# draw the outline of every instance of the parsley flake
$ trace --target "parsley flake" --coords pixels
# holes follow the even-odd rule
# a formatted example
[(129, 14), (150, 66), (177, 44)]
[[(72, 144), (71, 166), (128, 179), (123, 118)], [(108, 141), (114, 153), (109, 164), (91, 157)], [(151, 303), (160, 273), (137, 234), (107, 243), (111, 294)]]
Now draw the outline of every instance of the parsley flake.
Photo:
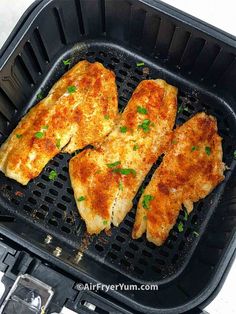
[(76, 87), (74, 86), (69, 86), (68, 85), (67, 90), (69, 93), (70, 94), (76, 92)]
[(53, 181), (57, 178), (57, 172), (55, 170), (51, 170), (49, 174), (49, 178), (52, 182)]
[(36, 96), (37, 100), (39, 100), (43, 99), (43, 97), (42, 92), (38, 93)]
[(45, 125), (41, 127), (41, 129), (46, 130), (48, 129), (48, 125)]
[(140, 145), (136, 144), (133, 146), (133, 150), (135, 151), (138, 150), (139, 146)]
[(106, 220), (104, 220), (103, 223), (103, 225), (107, 225), (108, 221)]
[(206, 145), (205, 150), (206, 154), (209, 156), (211, 153), (211, 148), (207, 146)]
[(193, 235), (197, 237), (199, 236), (199, 233), (195, 231), (193, 231)]
[(144, 195), (143, 198), (142, 204), (143, 208), (148, 209), (149, 209), (150, 204), (150, 200), (151, 202), (154, 198), (154, 196), (150, 195)]
[(64, 65), (70, 65), (71, 63), (71, 59), (70, 58), (62, 61)]
[(179, 114), (184, 112), (184, 111), (188, 112), (189, 110), (187, 106), (185, 105), (183, 105), (181, 104), (178, 109), (177, 113)]
[(119, 161), (115, 161), (117, 162), (106, 164), (108, 166), (106, 167), (113, 168), (117, 166), (120, 165), (121, 162)]
[(140, 128), (142, 128), (145, 133), (149, 132), (150, 130), (150, 126), (151, 126), (153, 125), (149, 119), (147, 119), (143, 120), (143, 122), (139, 125), (137, 126)]
[(59, 150), (60, 149), (61, 141), (61, 139), (59, 138), (57, 139), (56, 140), (56, 146)]
[(137, 112), (141, 114), (147, 114), (148, 113), (146, 108), (139, 106), (137, 108)]
[(127, 175), (131, 174), (136, 175), (136, 171), (134, 169), (130, 168), (116, 168), (112, 170), (112, 172), (117, 173), (119, 173), (123, 175)]
[(122, 133), (126, 133), (127, 131), (127, 127), (125, 126), (121, 126), (120, 129), (121, 134)]
[(181, 223), (180, 221), (178, 225), (177, 228), (178, 226), (178, 231), (181, 232), (183, 232), (184, 228), (182, 221)]
[(144, 62), (139, 62), (135, 64), (137, 65), (135, 66), (140, 67), (145, 65)]
[(185, 209), (184, 211), (184, 220), (187, 221), (188, 217), (188, 213)]
[(16, 134), (16, 136), (18, 139), (22, 138), (23, 135), (21, 134)]
[(119, 190), (123, 191), (124, 189), (123, 190), (123, 185), (122, 181), (119, 181)]
[(84, 196), (80, 196), (77, 200), (79, 202), (84, 201), (86, 198)]
[(107, 120), (109, 120), (109, 115), (104, 115), (104, 119)]
[(199, 150), (199, 147), (197, 146), (192, 146), (191, 151), (192, 152), (196, 150)]
[(40, 132), (36, 132), (34, 136), (35, 136), (35, 138), (39, 139), (43, 138), (44, 134), (43, 132), (39, 131)]
[(172, 140), (172, 144), (177, 144), (177, 140)]

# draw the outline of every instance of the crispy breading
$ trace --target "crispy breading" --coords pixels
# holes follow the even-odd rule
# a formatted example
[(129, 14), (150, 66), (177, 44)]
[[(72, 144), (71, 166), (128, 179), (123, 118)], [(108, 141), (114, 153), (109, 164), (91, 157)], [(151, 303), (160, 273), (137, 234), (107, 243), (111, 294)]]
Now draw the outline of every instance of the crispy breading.
[(168, 135), (172, 129), (175, 121), (176, 111), (176, 103), (177, 89), (162, 80), (147, 80), (141, 82), (134, 92), (127, 106), (122, 114), (119, 122), (115, 128), (97, 149), (84, 151), (72, 159), (69, 164), (69, 168), (70, 176), (78, 209), (87, 226), (87, 231), (91, 234), (100, 232), (104, 229), (109, 230), (112, 222), (117, 227), (132, 207), (132, 201), (139, 187), (152, 165), (163, 151)]
[(92, 63), (86, 61), (82, 61), (78, 63), (57, 81), (50, 91), (47, 97), (41, 101), (29, 111), (14, 130), (0, 149), (0, 169), (7, 176), (14, 179), (24, 185), (28, 183), (33, 178), (37, 177), (49, 160), (57, 154), (63, 149), (67, 152), (72, 152), (85, 146), (99, 141), (105, 137), (113, 128), (118, 109), (117, 92), (114, 73), (106, 68), (98, 62)]
[(222, 153), (221, 138), (217, 132), (217, 122), (215, 118), (204, 113), (198, 113), (188, 121), (174, 131), (172, 140), (160, 166), (156, 171), (141, 197), (138, 206), (132, 236), (134, 239), (140, 238), (145, 231), (148, 240), (159, 246), (163, 244), (167, 238), (170, 231), (176, 222), (180, 210), (183, 204), (189, 213), (193, 210), (193, 203), (207, 196), (224, 178), (224, 164), (222, 161)]

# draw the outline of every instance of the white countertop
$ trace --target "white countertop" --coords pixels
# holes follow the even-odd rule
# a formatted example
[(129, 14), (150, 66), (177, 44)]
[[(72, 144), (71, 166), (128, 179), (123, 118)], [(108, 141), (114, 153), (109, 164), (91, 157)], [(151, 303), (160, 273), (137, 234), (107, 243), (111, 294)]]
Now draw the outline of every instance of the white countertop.
[[(230, 0), (218, 1), (212, 0), (166, 0), (163, 1), (205, 21), (223, 30), (236, 36), (236, 0)], [(236, 290), (236, 261), (234, 263), (223, 287), (218, 295), (215, 299), (205, 310), (212, 314), (232, 314), (236, 313), (236, 300), (235, 296)], [(20, 17), (26, 9), (34, 0), (0, 0), (0, 48), (5, 41)]]

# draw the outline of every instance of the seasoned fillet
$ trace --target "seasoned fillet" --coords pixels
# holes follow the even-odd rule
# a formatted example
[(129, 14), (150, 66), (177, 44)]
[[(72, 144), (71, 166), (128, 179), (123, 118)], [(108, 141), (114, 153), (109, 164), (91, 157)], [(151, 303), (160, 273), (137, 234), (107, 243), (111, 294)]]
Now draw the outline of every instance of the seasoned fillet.
[(106, 69), (99, 62), (91, 63), (85, 61), (81, 61), (65, 74), (52, 88), (47, 96), (29, 111), (14, 130), (0, 149), (0, 169), (7, 176), (25, 185), (32, 179), (37, 177), (47, 163), (52, 158), (63, 149), (67, 152), (72, 152), (85, 146), (100, 141), (110, 132), (114, 125), (114, 121), (117, 115), (117, 92), (114, 73)]
[(69, 166), (70, 176), (78, 209), (82, 217), (86, 223), (88, 233), (92, 234), (101, 232), (104, 229), (109, 230), (112, 224), (118, 226), (128, 212), (132, 207), (132, 201), (140, 185), (154, 162), (163, 151), (167, 138), (173, 127), (176, 114), (176, 101), (177, 89), (162, 80), (147, 80), (141, 82), (134, 92), (118, 123), (115, 128), (98, 148), (85, 151), (71, 159)]
[(141, 237), (144, 232), (146, 232), (147, 239), (157, 245), (162, 245), (168, 236), (169, 232), (175, 224), (181, 208), (183, 204), (189, 213), (193, 210), (193, 203), (206, 197), (224, 178), (224, 164), (222, 161), (222, 153), (221, 138), (217, 132), (217, 123), (215, 118), (204, 113), (197, 114), (173, 132), (173, 138), (161, 164), (154, 174), (150, 182), (146, 188), (139, 202), (138, 206), (132, 235), (135, 239)]

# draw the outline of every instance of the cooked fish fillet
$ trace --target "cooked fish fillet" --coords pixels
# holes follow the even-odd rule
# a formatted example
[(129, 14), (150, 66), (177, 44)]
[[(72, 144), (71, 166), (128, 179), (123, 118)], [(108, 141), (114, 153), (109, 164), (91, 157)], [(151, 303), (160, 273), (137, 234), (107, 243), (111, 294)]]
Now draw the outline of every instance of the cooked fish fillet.
[(224, 164), (222, 161), (222, 153), (221, 138), (217, 132), (217, 123), (215, 118), (204, 113), (199, 113), (174, 131), (171, 144), (165, 155), (161, 164), (154, 174), (150, 182), (146, 188), (139, 202), (137, 210), (135, 222), (132, 235), (135, 239), (141, 237), (145, 231), (148, 240), (159, 246), (163, 244), (175, 223), (183, 204), (189, 213), (193, 210), (193, 203), (207, 196), (224, 178)]
[(65, 147), (64, 151), (69, 152), (82, 148), (87, 145), (99, 141), (103, 138), (110, 132), (114, 125), (114, 121), (117, 115), (118, 106), (117, 99), (117, 92), (114, 73), (106, 69), (99, 62), (91, 63), (85, 61), (81, 61), (65, 74), (51, 89), (48, 96), (31, 109), (20, 122), (0, 149), (0, 169), (7, 176), (19, 182), (24, 185), (28, 183), (30, 179), (37, 177), (49, 160), (62, 150)]
[(165, 144), (168, 133), (172, 130), (174, 124), (176, 113), (176, 101), (177, 89), (162, 80), (147, 80), (140, 83), (136, 89), (123, 113), (119, 122), (115, 128), (97, 149), (84, 151), (70, 160), (69, 166), (70, 176), (78, 209), (82, 217), (86, 223), (88, 233), (92, 234), (101, 232), (104, 229), (109, 230), (112, 222), (115, 226), (118, 226), (132, 206), (132, 201), (137, 191), (145, 176), (155, 161), (162, 152)]

